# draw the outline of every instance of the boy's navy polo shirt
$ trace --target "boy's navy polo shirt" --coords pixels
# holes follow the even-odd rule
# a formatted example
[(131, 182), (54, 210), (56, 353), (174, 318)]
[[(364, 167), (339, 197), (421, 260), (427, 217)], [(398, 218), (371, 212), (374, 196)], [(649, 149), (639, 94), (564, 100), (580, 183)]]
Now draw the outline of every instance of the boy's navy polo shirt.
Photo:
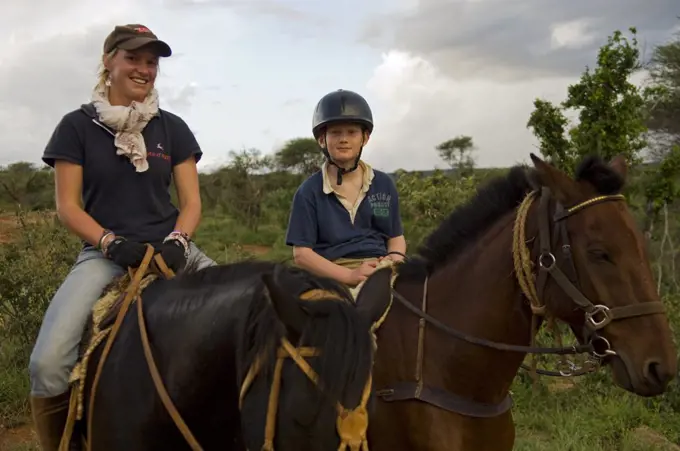
[(400, 216), (398, 194), (393, 180), (384, 172), (374, 170), (374, 177), (368, 191), (357, 211), (354, 223), (351, 222), (350, 214), (334, 193), (325, 194), (323, 188), (323, 175), (320, 170), (303, 182), (295, 193), (287, 233), (286, 244), (290, 246), (308, 247), (331, 262), (341, 258), (356, 258), (379, 257), (387, 254), (387, 240), (404, 234)]
[(43, 153), (43, 161), (53, 168), (56, 160), (64, 160), (83, 166), (82, 194), (84, 211), (103, 227), (132, 241), (158, 244), (173, 230), (179, 213), (178, 209), (172, 204), (169, 190), (173, 167), (192, 156), (198, 161), (202, 153), (193, 133), (181, 118), (167, 111), (159, 109), (159, 114), (150, 120), (142, 132), (147, 150), (148, 171), (138, 173), (126, 155), (117, 155), (114, 142), (115, 132), (99, 121), (94, 107), (90, 102), (66, 114), (56, 127)]

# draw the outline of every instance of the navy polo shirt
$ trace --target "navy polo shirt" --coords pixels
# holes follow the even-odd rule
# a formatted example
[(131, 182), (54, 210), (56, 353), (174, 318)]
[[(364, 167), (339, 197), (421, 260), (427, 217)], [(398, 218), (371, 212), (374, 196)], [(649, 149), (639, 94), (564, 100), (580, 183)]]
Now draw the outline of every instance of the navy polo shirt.
[(83, 166), (82, 194), (84, 211), (103, 227), (132, 241), (157, 244), (173, 230), (180, 211), (172, 204), (169, 190), (174, 166), (193, 156), (198, 162), (202, 153), (193, 133), (181, 118), (167, 111), (159, 109), (159, 114), (150, 120), (142, 132), (146, 147), (149, 170), (137, 173), (127, 156), (116, 154), (115, 131), (99, 121), (94, 107), (90, 102), (64, 115), (51, 136), (43, 155), (43, 161), (54, 168), (55, 160), (64, 160)]
[(368, 191), (359, 206), (353, 224), (347, 210), (334, 193), (325, 194), (323, 188), (323, 175), (321, 171), (314, 174), (302, 183), (294, 195), (285, 244), (291, 246), (308, 247), (331, 262), (340, 258), (363, 258), (384, 256), (387, 252), (387, 240), (404, 234), (399, 209), (399, 201), (396, 187), (392, 179), (384, 172), (374, 170), (374, 177)]

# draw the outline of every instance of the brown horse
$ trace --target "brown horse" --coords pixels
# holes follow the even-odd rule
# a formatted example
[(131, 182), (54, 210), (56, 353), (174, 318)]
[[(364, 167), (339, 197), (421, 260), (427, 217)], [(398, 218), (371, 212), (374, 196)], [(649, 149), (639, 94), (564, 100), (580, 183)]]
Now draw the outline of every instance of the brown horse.
[[(396, 450), (499, 451), (512, 450), (515, 438), (509, 389), (526, 353), (568, 354), (586, 351), (611, 368), (616, 385), (642, 396), (661, 395), (677, 372), (677, 358), (665, 312), (655, 288), (643, 238), (620, 193), (628, 171), (624, 159), (616, 158), (608, 165), (591, 156), (579, 164), (574, 180), (532, 154), (533, 168), (513, 167), (505, 177), (496, 179), (480, 190), (476, 197), (452, 213), (419, 249), (420, 258), (401, 265), (392, 310), (379, 330), (374, 382), (379, 401), (369, 427), (370, 451)], [(550, 315), (568, 324), (581, 344), (571, 348), (535, 348), (531, 346), (540, 320), (533, 319)]]

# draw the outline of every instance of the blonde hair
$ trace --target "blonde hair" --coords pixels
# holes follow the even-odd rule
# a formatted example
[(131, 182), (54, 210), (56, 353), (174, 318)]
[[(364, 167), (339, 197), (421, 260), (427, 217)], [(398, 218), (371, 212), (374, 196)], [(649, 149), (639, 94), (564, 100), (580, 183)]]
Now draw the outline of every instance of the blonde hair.
[(97, 77), (97, 82), (96, 87), (104, 85), (109, 76), (109, 71), (106, 67), (104, 63), (105, 60), (110, 59), (114, 57), (118, 50), (116, 47), (112, 51), (107, 54), (103, 54), (99, 67)]

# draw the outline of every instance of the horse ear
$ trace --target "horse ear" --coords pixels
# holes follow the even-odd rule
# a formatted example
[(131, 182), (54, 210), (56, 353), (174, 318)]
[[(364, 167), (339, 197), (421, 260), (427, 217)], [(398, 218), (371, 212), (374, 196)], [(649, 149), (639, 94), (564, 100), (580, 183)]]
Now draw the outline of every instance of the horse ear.
[(628, 170), (628, 165), (625, 156), (621, 154), (619, 154), (612, 159), (609, 164), (612, 170), (618, 174), (623, 180), (627, 180)]
[(283, 289), (281, 281), (282, 277), (282, 272), (286, 270), (282, 265), (277, 265), (274, 270), (273, 274), (266, 273), (262, 275), (265, 286), (274, 309), (278, 317), (285, 326), (289, 334), (301, 336), (305, 326), (309, 318), (307, 314), (301, 306), (297, 297)]
[(371, 324), (379, 320), (384, 314), (389, 306), (391, 298), (391, 279), (393, 272), (393, 267), (385, 267), (376, 271), (367, 279), (362, 287), (356, 300), (356, 308), (360, 315)]
[(531, 152), (530, 156), (536, 170), (539, 179), (542, 185), (550, 189), (558, 201), (564, 204), (568, 204), (578, 197), (577, 185), (569, 176), (552, 165), (544, 161)]

